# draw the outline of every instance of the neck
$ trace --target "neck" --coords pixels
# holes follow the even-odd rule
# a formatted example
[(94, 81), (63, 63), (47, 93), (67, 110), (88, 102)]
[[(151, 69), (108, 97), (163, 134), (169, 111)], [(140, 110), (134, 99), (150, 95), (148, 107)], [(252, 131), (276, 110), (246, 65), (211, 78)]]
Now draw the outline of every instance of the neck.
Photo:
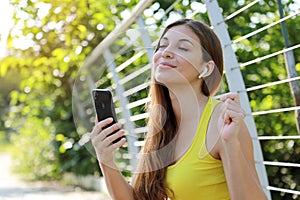
[(177, 121), (180, 125), (183, 122), (197, 118), (199, 118), (205, 105), (207, 101), (208, 97), (203, 94), (200, 90), (200, 86), (198, 85), (193, 86), (191, 85), (185, 84), (178, 87), (169, 88), (172, 105)]

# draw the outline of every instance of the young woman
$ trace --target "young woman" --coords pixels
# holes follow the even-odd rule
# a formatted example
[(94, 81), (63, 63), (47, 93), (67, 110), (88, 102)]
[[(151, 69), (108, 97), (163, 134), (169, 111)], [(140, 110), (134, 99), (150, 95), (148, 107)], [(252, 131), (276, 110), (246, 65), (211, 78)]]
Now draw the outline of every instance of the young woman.
[(160, 39), (153, 58), (152, 81), (150, 92), (151, 102), (148, 107), (149, 117), (148, 123), (149, 129), (136, 171), (133, 175), (132, 185), (126, 182), (114, 163), (113, 152), (127, 142), (125, 138), (114, 144), (110, 142), (124, 135), (124, 129), (115, 134), (108, 136), (112, 132), (120, 128), (120, 124), (115, 124), (106, 129), (102, 129), (111, 122), (110, 118), (96, 123), (91, 135), (91, 139), (93, 144), (110, 194), (113, 199), (120, 200), (164, 200), (169, 198), (179, 200), (219, 200), (223, 199), (242, 200), (252, 199), (260, 200), (266, 198), (262, 189), (255, 169), (251, 139), (243, 120), (245, 113), (240, 106), (238, 94), (227, 94), (218, 101), (213, 98), (219, 87), (223, 73), (223, 61), (221, 45), (218, 38), (208, 26), (200, 22), (188, 19), (181, 19), (167, 26)]

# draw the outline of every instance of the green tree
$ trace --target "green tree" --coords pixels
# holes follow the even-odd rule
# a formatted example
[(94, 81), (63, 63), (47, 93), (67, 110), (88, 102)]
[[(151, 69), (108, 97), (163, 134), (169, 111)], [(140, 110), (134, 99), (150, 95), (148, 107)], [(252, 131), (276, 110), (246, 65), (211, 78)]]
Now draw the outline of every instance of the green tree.
[[(33, 175), (27, 178), (49, 179), (61, 177), (63, 172), (70, 171), (79, 174), (97, 174), (99, 171), (96, 159), (82, 146), (78, 144), (79, 136), (73, 123), (72, 106), (72, 87), (78, 71), (86, 57), (101, 40), (122, 20), (120, 14), (129, 6), (123, 1), (100, 1), (92, 0), (88, 1), (82, 0), (68, 1), (70, 0), (56, 1), (42, 0), (38, 1), (24, 0), (17, 0), (12, 3), (15, 9), (15, 25), (11, 32), (8, 44), (10, 55), (1, 60), (1, 76), (6, 76), (14, 72), (14, 78), (20, 79), (18, 88), (14, 87), (14, 91), (10, 93), (10, 97), (5, 103), (9, 100), (9, 113), (1, 116), (6, 126), (6, 130), (10, 132), (13, 144), (23, 146), (15, 155), (18, 171), (26, 173), (31, 170)], [(49, 167), (54, 171), (51, 173), (42, 173), (49, 171)], [(9, 84), (9, 80), (5, 80), (5, 84)], [(137, 2), (131, 1), (130, 6)], [(26, 43), (19, 44), (25, 39)], [(36, 159), (40, 162), (32, 162)]]

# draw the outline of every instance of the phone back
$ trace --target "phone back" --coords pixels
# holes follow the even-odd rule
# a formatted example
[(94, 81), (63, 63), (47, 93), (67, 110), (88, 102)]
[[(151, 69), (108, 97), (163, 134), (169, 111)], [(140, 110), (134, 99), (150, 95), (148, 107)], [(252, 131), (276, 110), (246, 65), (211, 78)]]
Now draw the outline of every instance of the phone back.
[(105, 119), (109, 117), (112, 117), (114, 121), (112, 122), (115, 123), (117, 122), (117, 118), (115, 112), (114, 106), (112, 98), (112, 95), (110, 91), (106, 89), (95, 89), (92, 91), (93, 95), (95, 108), (98, 119), (98, 121), (104, 120)]

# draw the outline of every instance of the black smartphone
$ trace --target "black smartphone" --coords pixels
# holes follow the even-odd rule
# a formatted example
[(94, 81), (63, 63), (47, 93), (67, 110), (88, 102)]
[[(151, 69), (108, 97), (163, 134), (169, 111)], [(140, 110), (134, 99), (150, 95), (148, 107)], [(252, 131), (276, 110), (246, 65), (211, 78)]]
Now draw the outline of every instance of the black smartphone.
[[(92, 94), (94, 102), (94, 106), (96, 111), (96, 114), (99, 122), (107, 118), (112, 117), (113, 119), (112, 123), (105, 127), (104, 128), (104, 129), (108, 127), (117, 122), (117, 119), (111, 91), (107, 89), (93, 89), (92, 92)], [(119, 141), (123, 137), (121, 137), (112, 142), (113, 143), (115, 143)], [(117, 130), (112, 133), (112, 134), (117, 132), (119, 130)]]

